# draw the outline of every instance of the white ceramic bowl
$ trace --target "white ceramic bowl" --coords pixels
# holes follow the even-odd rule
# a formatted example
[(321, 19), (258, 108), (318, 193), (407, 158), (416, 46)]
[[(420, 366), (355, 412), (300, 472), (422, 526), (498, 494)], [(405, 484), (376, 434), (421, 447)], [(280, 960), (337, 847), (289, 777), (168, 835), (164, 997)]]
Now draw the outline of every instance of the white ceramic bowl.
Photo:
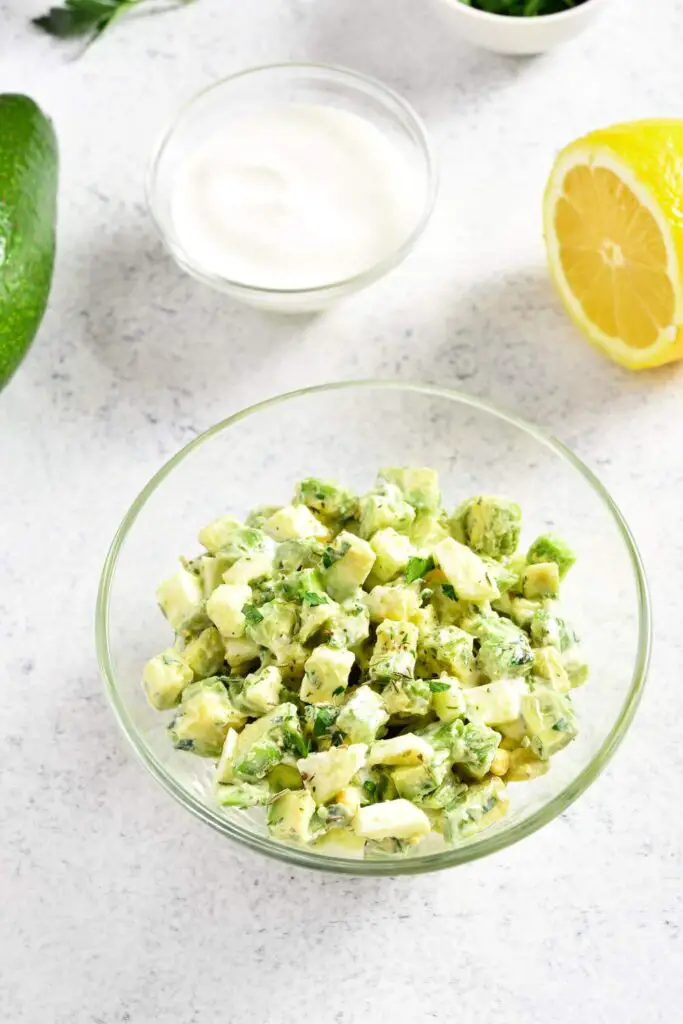
[(449, 7), (448, 18), (457, 34), (472, 44), (498, 53), (516, 55), (532, 55), (544, 52), (573, 38), (583, 31), (604, 9), (609, 0), (588, 0), (562, 13), (525, 18), (488, 13), (467, 5), (460, 0), (440, 0)]

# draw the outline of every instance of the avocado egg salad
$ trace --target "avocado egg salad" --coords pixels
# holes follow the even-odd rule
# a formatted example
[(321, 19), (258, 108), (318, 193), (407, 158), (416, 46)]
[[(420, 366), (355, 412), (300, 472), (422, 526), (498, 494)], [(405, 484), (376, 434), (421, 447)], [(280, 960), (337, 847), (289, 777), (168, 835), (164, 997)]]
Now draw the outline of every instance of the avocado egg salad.
[(451, 514), (442, 506), (437, 472), (428, 468), (382, 468), (374, 488), (359, 498), (335, 483), (309, 478), (297, 483), (291, 505), (255, 508), (243, 522), (226, 514), (207, 525), (198, 534), (203, 551), (158, 587), (157, 600), (176, 637), (174, 644), (145, 664), (143, 688), (154, 709), (174, 711), (167, 732), (176, 749), (215, 760), (215, 799), (226, 808), (264, 808), (269, 833), (278, 840), (306, 844), (322, 853), (355, 858), (405, 853), (431, 832), (456, 845), (506, 815), (508, 784), (536, 779), (578, 732), (570, 692), (585, 681), (588, 673), (576, 636), (557, 603), (562, 580), (576, 559), (565, 541), (551, 534), (538, 537), (525, 552), (518, 550), (521, 524), (520, 505), (504, 497), (476, 496), (463, 501)]

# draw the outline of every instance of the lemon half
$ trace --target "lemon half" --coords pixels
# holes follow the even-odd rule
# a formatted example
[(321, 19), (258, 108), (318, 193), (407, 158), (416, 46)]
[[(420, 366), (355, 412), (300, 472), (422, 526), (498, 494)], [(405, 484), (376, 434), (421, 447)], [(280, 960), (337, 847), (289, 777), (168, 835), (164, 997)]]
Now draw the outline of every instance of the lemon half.
[(570, 144), (559, 154), (548, 181), (544, 201), (544, 227), (550, 273), (569, 314), (588, 339), (616, 361), (635, 370), (683, 359), (683, 120), (652, 120), (619, 125), (592, 133)]

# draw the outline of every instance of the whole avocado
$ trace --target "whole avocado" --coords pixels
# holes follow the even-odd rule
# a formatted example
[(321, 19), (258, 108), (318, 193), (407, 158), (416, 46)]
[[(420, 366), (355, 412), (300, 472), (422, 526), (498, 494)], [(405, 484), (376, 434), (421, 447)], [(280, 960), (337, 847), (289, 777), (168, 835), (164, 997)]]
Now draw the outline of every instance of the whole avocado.
[(54, 265), (58, 170), (58, 147), (53, 125), (31, 98), (17, 94), (2, 94), (0, 98), (0, 389), (6, 384), (24, 357), (40, 325), (48, 299)]

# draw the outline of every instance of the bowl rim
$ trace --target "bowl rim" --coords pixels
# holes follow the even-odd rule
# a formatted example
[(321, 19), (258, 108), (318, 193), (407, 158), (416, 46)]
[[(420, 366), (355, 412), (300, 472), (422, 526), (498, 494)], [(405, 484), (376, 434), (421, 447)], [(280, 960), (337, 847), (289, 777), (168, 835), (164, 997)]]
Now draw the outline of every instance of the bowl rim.
[(469, 6), (461, 0), (443, 0), (447, 5), (458, 10), (462, 9), (464, 14), (481, 21), (496, 22), (504, 22), (510, 25), (528, 26), (551, 22), (556, 23), (570, 19), (587, 7), (606, 3), (608, 0), (585, 0), (577, 5), (566, 10), (549, 14), (540, 14), (527, 18), (523, 16), (494, 13)]
[[(157, 234), (171, 255), (186, 272), (218, 290), (238, 292), (244, 295), (270, 297), (313, 297), (330, 292), (360, 288), (383, 276), (405, 259), (426, 229), (435, 206), (439, 183), (438, 167), (434, 148), (424, 122), (413, 106), (396, 91), (377, 78), (341, 65), (316, 62), (285, 61), (252, 66), (216, 80), (195, 93), (178, 108), (152, 148), (145, 172), (144, 183), (145, 202)], [(371, 90), (395, 120), (399, 118), (392, 105), (396, 105), (409, 123), (425, 162), (425, 193), (422, 208), (414, 226), (402, 243), (381, 260), (353, 275), (308, 288), (268, 288), (231, 279), (196, 266), (180, 242), (170, 237), (155, 210), (155, 188), (159, 163), (181, 120), (204, 97), (224, 86), (243, 79), (282, 71), (291, 73), (322, 72), (346, 83), (352, 88)]]
[[(118, 528), (105, 559), (98, 588), (95, 618), (95, 642), (98, 662), (107, 697), (121, 729), (142, 763), (164, 788), (198, 818), (238, 843), (271, 857), (295, 865), (349, 875), (401, 875), (434, 871), (473, 861), (506, 848), (540, 829), (568, 808), (601, 774), (626, 734), (638, 705), (647, 676), (651, 646), (651, 608), (644, 566), (633, 535), (616, 503), (592, 471), (563, 443), (530, 422), (489, 402), (459, 390), (407, 381), (363, 379), (316, 385), (293, 390), (250, 405), (214, 424), (185, 445), (161, 466), (134, 500)], [(638, 609), (638, 645), (628, 693), (617, 718), (593, 758), (567, 787), (527, 818), (506, 830), (482, 833), (478, 842), (415, 858), (359, 861), (322, 855), (243, 831), (181, 787), (145, 745), (119, 696), (110, 650), (108, 624), (111, 588), (121, 547), (147, 500), (173, 469), (206, 441), (239, 422), (263, 410), (313, 394), (355, 389), (373, 389), (415, 392), (455, 402), (486, 413), (527, 433), (579, 472), (602, 501), (620, 533), (633, 569)]]

